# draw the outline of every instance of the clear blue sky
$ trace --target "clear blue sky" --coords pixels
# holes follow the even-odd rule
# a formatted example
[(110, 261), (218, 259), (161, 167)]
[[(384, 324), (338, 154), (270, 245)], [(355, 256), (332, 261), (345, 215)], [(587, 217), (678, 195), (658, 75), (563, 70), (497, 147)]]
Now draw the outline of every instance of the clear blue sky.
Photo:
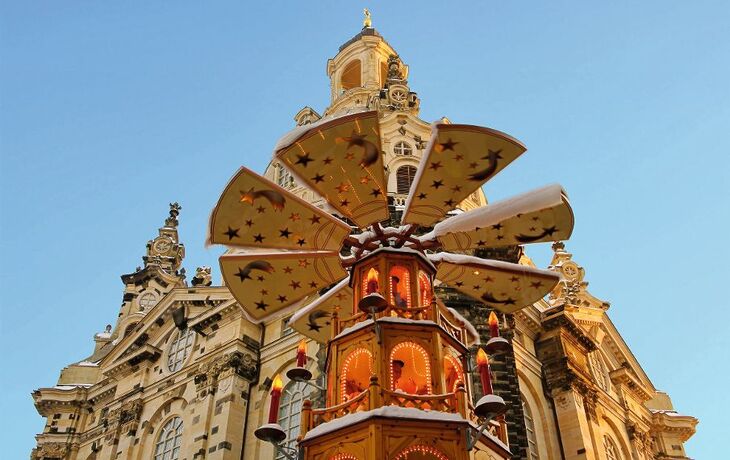
[[(727, 436), (728, 366), (728, 245), (723, 236), (729, 229), (730, 136), (730, 5), (724, 1), (556, 2), (478, 2), (456, 6), (450, 2), (323, 2), (315, 9), (310, 2), (74, 2), (2, 2), (0, 18), (1, 285), (2, 433), (5, 459), (26, 458), (43, 423), (33, 408), (30, 391), (55, 384), (60, 368), (91, 353), (92, 335), (115, 321), (123, 289), (118, 275), (133, 271), (167, 213), (167, 203), (176, 200), (182, 204), (180, 232), (187, 249), (186, 267), (189, 274), (199, 265), (217, 266), (218, 251), (203, 248), (207, 216), (225, 183), (241, 163), (261, 171), (277, 138), (293, 126), (292, 116), (306, 104), (322, 112), (329, 99), (326, 60), (360, 28), (362, 6), (372, 9), (374, 25), (411, 66), (410, 85), (422, 99), (422, 117), (430, 121), (445, 115), (455, 122), (483, 124), (509, 133), (527, 144), (529, 151), (485, 188), (492, 201), (552, 182), (561, 182), (570, 195), (578, 223), (568, 248), (585, 268), (592, 293), (611, 302), (610, 315), (655, 385), (671, 394), (678, 410), (699, 417), (698, 432), (687, 446), (690, 457), (719, 458), (718, 439)], [(548, 262), (548, 247), (530, 251), (542, 266)]]

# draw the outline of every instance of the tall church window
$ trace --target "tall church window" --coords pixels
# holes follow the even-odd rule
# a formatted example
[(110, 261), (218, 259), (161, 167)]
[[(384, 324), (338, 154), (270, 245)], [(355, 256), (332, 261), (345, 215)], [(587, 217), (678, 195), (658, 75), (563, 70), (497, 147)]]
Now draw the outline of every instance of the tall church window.
[(354, 60), (345, 67), (342, 73), (341, 80), (341, 87), (343, 91), (362, 86), (361, 85), (361, 65), (360, 60)]
[(191, 329), (186, 329), (179, 332), (177, 336), (170, 346), (168, 353), (168, 368), (171, 372), (175, 372), (181, 369), (184, 363), (190, 354), (195, 338), (195, 332)]
[[(286, 441), (283, 447), (296, 448), (296, 439), (300, 433), (301, 410), (303, 401), (305, 397), (304, 392), (307, 387), (304, 383), (291, 381), (285, 386), (282, 392), (278, 417), (278, 423), (287, 435)], [(286, 460), (286, 456), (280, 452), (275, 455), (275, 460)]]
[(181, 417), (174, 417), (167, 422), (163, 427), (160, 433), (155, 449), (154, 460), (179, 460), (183, 429), (183, 422)]
[(527, 437), (528, 445), (528, 458), (531, 460), (535, 460), (539, 459), (537, 440), (534, 421), (531, 409), (523, 397), (522, 400), (522, 404), (523, 414)]
[(407, 143), (403, 141), (400, 141), (395, 144), (394, 148), (394, 152), (396, 155), (403, 156), (411, 156), (412, 154), (412, 147)]
[(276, 164), (276, 180), (278, 185), (286, 189), (290, 188), (294, 186), (294, 180), (289, 170), (280, 164)]
[(610, 379), (607, 367), (603, 358), (600, 354), (600, 351), (595, 351), (589, 354), (589, 361), (591, 372), (596, 382), (600, 388), (606, 392), (610, 391)]
[(399, 168), (396, 173), (397, 187), (397, 194), (408, 194), (415, 176), (416, 174), (416, 168), (412, 166), (408, 165), (409, 166), (403, 166)]
[(621, 458), (618, 447), (616, 445), (609, 435), (604, 435), (603, 442), (605, 452), (607, 460), (621, 460)]

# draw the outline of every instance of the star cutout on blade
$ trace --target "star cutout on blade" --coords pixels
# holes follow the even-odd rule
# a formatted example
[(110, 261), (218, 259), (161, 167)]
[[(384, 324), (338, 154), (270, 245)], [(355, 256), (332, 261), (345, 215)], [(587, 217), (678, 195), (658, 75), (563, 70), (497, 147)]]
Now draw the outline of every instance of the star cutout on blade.
[(478, 245), (476, 246), (482, 247), (486, 245), (486, 242), (482, 240), (479, 240), (476, 244)]
[(262, 296), (267, 295), (268, 295), (268, 290), (265, 289), (261, 289), (260, 292)]
[(326, 157), (326, 158), (321, 161), (326, 165), (329, 165), (334, 160), (330, 157)]
[(379, 190), (381, 189), (372, 189), (372, 192), (370, 193), (373, 197), (377, 197), (381, 195), (383, 193)]
[(498, 240), (500, 240), (504, 239), (504, 236), (503, 235), (499, 235), (495, 238)]
[(427, 194), (422, 192), (423, 193), (419, 193), (417, 196), (418, 199), (425, 199), (427, 198)]
[(301, 283), (297, 281), (291, 281), (289, 285), (293, 290), (295, 290), (301, 287)]
[(503, 151), (501, 150), (503, 149), (495, 150), (488, 149), (488, 154), (480, 159), (486, 160), (495, 159), (502, 159), (501, 155), (499, 154)]
[(492, 282), (494, 281), (492, 277), (486, 276), (488, 277), (483, 278), (483, 281), (486, 283)]
[(321, 219), (321, 217), (316, 215), (313, 215), (312, 217), (308, 219), (312, 224), (316, 224), (320, 223)]
[(537, 289), (543, 286), (543, 284), (541, 281), (537, 281), (535, 282), (531, 282), (530, 285), (533, 288)]
[(238, 227), (237, 229), (233, 229), (229, 226), (228, 225), (228, 230), (225, 232), (223, 233), (227, 236), (228, 236), (230, 242), (234, 237), (238, 238), (239, 236), (238, 231), (239, 231)]
[(287, 266), (282, 270), (287, 274), (291, 274), (293, 270), (291, 267)]
[(475, 162), (471, 162), (470, 164), (469, 162), (469, 169), (475, 169), (478, 165), (479, 164)]
[(269, 305), (267, 304), (262, 300), (261, 301), (255, 302), (255, 303), (257, 310), (264, 310), (264, 312)]
[(317, 288), (317, 283), (313, 281), (309, 283), (309, 287), (315, 289)]
[(455, 185), (457, 186), (454, 186), (450, 189), (454, 192), (457, 192), (461, 191), (462, 187), (459, 185)]
[(257, 281), (262, 282), (265, 280), (263, 275), (259, 275), (258, 277), (257, 275)]
[(261, 206), (260, 206), (256, 208), (258, 213), (264, 213), (265, 211), (265, 207)]
[(511, 282), (518, 282), (519, 280), (520, 279), (516, 276), (512, 276), (510, 279)]
[(460, 142), (454, 142), (450, 137), (446, 142), (440, 143), (438, 145), (437, 151), (442, 152), (449, 150), (454, 151), (454, 146), (458, 144)]
[(279, 230), (280, 234), (280, 237), (288, 239), (292, 232), (287, 229), (289, 228), (284, 228), (283, 230)]
[(456, 154), (454, 158), (456, 161), (460, 161), (465, 157), (461, 154), (458, 154), (457, 155)]
[(287, 297), (283, 295), (279, 295), (278, 297), (277, 295), (277, 300), (281, 303), (285, 303), (287, 301)]
[(298, 239), (297, 240), (297, 245), (299, 245), (301, 247), (305, 245), (306, 245), (306, 240), (304, 238), (300, 238)]
[(248, 227), (251, 227), (253, 225), (253, 221), (249, 219), (245, 221), (245, 225)]
[(459, 281), (460, 282), (456, 282), (455, 285), (458, 287), (463, 287), (464, 283)]
[(433, 188), (437, 189), (442, 186), (443, 186), (443, 181), (441, 180), (437, 180), (439, 181), (433, 181), (432, 186)]
[(480, 290), (481, 286), (479, 285), (475, 285), (474, 284), (473, 289), (477, 291)]
[(363, 184), (368, 184), (370, 180), (371, 179), (367, 176), (364, 176), (360, 178), (360, 183)]
[(340, 203), (341, 206), (346, 207), (349, 205), (349, 200), (345, 199), (343, 200), (341, 200)]
[(446, 201), (444, 201), (444, 205), (448, 207), (453, 207), (455, 204), (454, 200), (450, 199)]
[(320, 183), (324, 181), (324, 175), (320, 174), (316, 174), (315, 176), (311, 178), (315, 183)]
[(297, 160), (295, 164), (301, 164), (306, 168), (308, 165), (308, 163), (314, 161), (314, 160), (310, 158), (310, 154), (306, 152), (302, 154), (297, 154)]
[(503, 225), (501, 224), (494, 224), (496, 225), (492, 225), (492, 229), (497, 230), (501, 230), (503, 227)]
[(340, 193), (344, 193), (348, 191), (349, 191), (349, 185), (345, 182), (343, 182), (338, 185), (334, 188)]
[(234, 275), (238, 277), (239, 277), (241, 282), (242, 282), (246, 279), (251, 279), (250, 274), (250, 270), (246, 270), (239, 267), (239, 271)]
[(347, 160), (353, 160), (354, 158), (354, 154), (351, 152), (347, 152), (344, 158)]
[(289, 217), (290, 220), (292, 221), (296, 221), (300, 220), (300, 215), (297, 213), (292, 213)]
[(429, 166), (429, 168), (435, 171), (444, 166), (440, 163), (442, 162), (432, 162)]
[(260, 234), (254, 235), (254, 241), (259, 243), (263, 243), (263, 241), (266, 237), (259, 233)]
[(299, 259), (298, 263), (300, 267), (306, 268), (307, 267), (312, 264), (306, 259)]

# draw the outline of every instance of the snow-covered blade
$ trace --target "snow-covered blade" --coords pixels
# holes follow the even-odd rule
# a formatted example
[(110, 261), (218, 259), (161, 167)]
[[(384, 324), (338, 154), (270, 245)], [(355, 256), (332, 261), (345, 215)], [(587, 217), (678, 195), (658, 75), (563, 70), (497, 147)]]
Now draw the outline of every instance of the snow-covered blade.
[(537, 301), (549, 293), (558, 282), (560, 278), (557, 273), (517, 264), (492, 260), (486, 260), (471, 256), (443, 253), (428, 256), (438, 267), (436, 278), (447, 285), (475, 299), (506, 313), (511, 313), (521, 309)]
[(299, 198), (270, 181), (243, 166), (227, 185), (210, 217), (208, 240), (208, 244), (221, 244), (234, 247), (246, 247), (309, 250), (339, 250), (343, 241), (351, 230), (347, 224)]
[(266, 250), (243, 250), (226, 253), (219, 258), (225, 284), (238, 302), (254, 321), (262, 321), (279, 311), (316, 292), (320, 289), (339, 281), (347, 275), (340, 264), (339, 253), (331, 251), (288, 251)]
[(565, 240), (570, 237), (574, 224), (573, 213), (564, 190), (558, 185), (550, 185), (527, 193), (452, 217), (436, 225), (433, 231), (421, 237), (422, 241), (437, 239), (446, 251), (461, 251), (484, 247), (494, 247), (551, 241)]
[(320, 343), (327, 343), (332, 337), (332, 315), (336, 308), (341, 319), (348, 317), (352, 314), (353, 296), (353, 290), (348, 286), (349, 278), (346, 278), (324, 294), (296, 312), (289, 320), (290, 327), (304, 335)]
[(517, 140), (502, 132), (478, 126), (449, 124), (436, 124), (432, 131), (432, 135), (413, 182), (402, 219), (402, 223), (430, 226), (439, 220), (525, 151), (526, 147)]
[(377, 112), (364, 112), (330, 120), (302, 132), (297, 136), (291, 136), (279, 144), (276, 156), (296, 177), (325, 198), (332, 207), (362, 228), (373, 223), (385, 220), (388, 216), (384, 170)]

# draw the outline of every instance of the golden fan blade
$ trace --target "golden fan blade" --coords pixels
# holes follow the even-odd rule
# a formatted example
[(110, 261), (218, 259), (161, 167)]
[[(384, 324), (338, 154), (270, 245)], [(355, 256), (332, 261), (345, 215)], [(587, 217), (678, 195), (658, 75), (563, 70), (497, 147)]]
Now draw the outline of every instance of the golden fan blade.
[(315, 124), (291, 141), (286, 141), (277, 146), (276, 155), (293, 174), (301, 181), (324, 197), (330, 205), (361, 228), (388, 218), (388, 213), (384, 172), (377, 112), (365, 112), (334, 119)]
[(418, 224), (424, 226), (432, 225), (443, 217), (526, 150), (525, 146), (515, 139), (504, 133), (487, 128), (469, 125), (439, 124), (433, 128), (432, 135), (413, 182), (402, 219), (402, 224)]
[(261, 247), (304, 250), (327, 250), (338, 251), (351, 229), (346, 223), (315, 207), (261, 176), (243, 166), (227, 185), (210, 217), (208, 242), (238, 247)]
[(451, 287), (469, 296), (501, 311), (507, 313), (511, 313), (521, 309), (539, 300), (551, 291), (561, 278), (557, 273), (517, 264), (491, 260), (486, 260), (475, 257), (445, 253), (439, 253), (429, 257), (432, 261), (438, 265), (437, 279)]
[(260, 321), (329, 285), (344, 278), (347, 274), (340, 264), (339, 254), (331, 251), (280, 251), (253, 250), (226, 253), (219, 258), (225, 284), (239, 303), (254, 321)]
[(320, 343), (327, 343), (332, 337), (332, 319), (333, 313), (337, 310), (340, 318), (350, 316), (352, 312), (353, 298), (353, 291), (348, 285), (350, 279), (344, 279), (324, 294), (296, 312), (290, 319), (289, 324), (293, 329), (310, 338)]
[(452, 217), (436, 225), (433, 231), (421, 237), (424, 242), (437, 238), (445, 251), (463, 251), (483, 247), (494, 247), (551, 241), (565, 240), (570, 237), (574, 224), (574, 216), (565, 192), (559, 185), (551, 185), (493, 204)]

